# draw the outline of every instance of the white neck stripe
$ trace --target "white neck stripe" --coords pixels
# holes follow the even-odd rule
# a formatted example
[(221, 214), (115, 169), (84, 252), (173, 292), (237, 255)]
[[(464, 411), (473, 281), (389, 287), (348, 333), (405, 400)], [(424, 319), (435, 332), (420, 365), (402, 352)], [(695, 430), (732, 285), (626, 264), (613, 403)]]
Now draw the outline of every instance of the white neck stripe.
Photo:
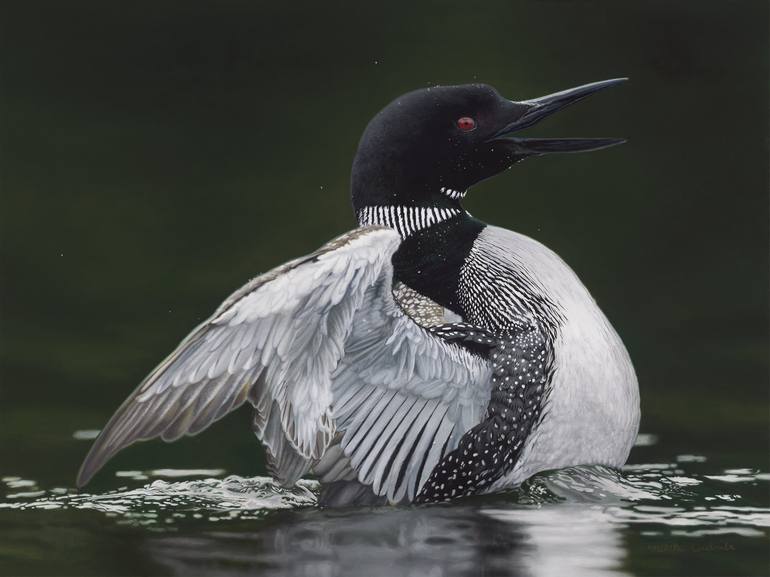
[(456, 200), (464, 198), (467, 192), (468, 191), (459, 191), (446, 187), (441, 187), (440, 190), (441, 192), (450, 198)]
[(404, 238), (420, 230), (462, 214), (461, 209), (448, 208), (401, 206), (367, 206), (358, 211), (358, 218), (359, 226), (374, 225), (383, 225), (394, 229)]

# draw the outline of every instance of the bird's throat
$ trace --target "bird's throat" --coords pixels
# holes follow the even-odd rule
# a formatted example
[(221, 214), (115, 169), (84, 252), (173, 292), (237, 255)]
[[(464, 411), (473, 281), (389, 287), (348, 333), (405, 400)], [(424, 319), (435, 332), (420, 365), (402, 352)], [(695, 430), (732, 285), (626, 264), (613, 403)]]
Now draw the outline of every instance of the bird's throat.
[(464, 212), (453, 217), (418, 231), (404, 239), (392, 260), (394, 268), (394, 282), (399, 281), (459, 315), (465, 319), (458, 293), (460, 273), (476, 239), (487, 225)]

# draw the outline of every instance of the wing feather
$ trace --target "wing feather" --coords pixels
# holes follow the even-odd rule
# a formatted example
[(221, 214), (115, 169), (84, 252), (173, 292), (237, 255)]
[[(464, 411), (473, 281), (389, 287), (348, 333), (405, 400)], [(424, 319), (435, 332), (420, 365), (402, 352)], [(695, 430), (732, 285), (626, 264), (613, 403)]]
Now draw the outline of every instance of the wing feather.
[(371, 486), (373, 492), (393, 502), (413, 499), (433, 468), (447, 452), (454, 449), (463, 433), (475, 425), (490, 396), (490, 375), (487, 363), (466, 350), (437, 338), (406, 315), (394, 300), (391, 290), (391, 275), (384, 275), (379, 281), (371, 285), (352, 322), (353, 328), (345, 343), (345, 353), (332, 379), (333, 411), (341, 435), (340, 446), (359, 482)]
[(81, 487), (117, 452), (137, 441), (158, 437), (170, 441), (198, 432), (250, 399), (259, 415), (254, 420), (255, 433), (268, 445), (277, 478), (289, 482), (305, 472), (311, 461), (318, 460), (335, 435), (335, 424), (330, 412), (330, 378), (342, 355), (354, 314), (361, 305), (366, 291), (390, 266), (390, 257), (401, 242), (397, 232), (380, 227), (359, 228), (333, 241), (315, 253), (261, 275), (230, 296), (209, 319), (199, 326), (145, 379), (109, 421), (88, 453), (77, 479)]

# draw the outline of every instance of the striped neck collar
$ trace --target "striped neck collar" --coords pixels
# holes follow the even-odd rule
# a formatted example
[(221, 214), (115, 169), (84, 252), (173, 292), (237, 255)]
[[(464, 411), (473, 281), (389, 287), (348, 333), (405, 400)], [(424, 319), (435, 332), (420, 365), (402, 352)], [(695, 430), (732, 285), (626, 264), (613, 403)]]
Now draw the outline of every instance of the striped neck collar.
[(456, 190), (446, 187), (440, 187), (440, 191), (447, 196), (452, 199), (458, 200), (464, 198), (467, 192), (468, 191), (460, 191)]
[(463, 213), (463, 210), (455, 208), (422, 207), (416, 206), (394, 206), (372, 206), (364, 207), (358, 211), (357, 215), (359, 226), (374, 225), (383, 225), (395, 229), (403, 239), (420, 230), (455, 217)]

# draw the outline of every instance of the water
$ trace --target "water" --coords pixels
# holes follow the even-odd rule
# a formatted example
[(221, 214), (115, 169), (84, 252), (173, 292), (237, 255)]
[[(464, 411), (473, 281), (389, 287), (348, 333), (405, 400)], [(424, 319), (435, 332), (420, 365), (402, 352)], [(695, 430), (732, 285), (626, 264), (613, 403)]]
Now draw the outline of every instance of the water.
[[(149, 3), (41, 0), (2, 3), (0, 49), (0, 575), (415, 575), (770, 575), (768, 527), (770, 452), (768, 208), (768, 2), (491, 0), (473, 5), (454, 2), (316, 3), (177, 0)], [(643, 432), (622, 474), (589, 468), (543, 474), (515, 492), (438, 507), (319, 511), (312, 482), (288, 494), (265, 480), (264, 454), (250, 431), (250, 414), (245, 406), (199, 436), (173, 444), (141, 443), (121, 453), (79, 494), (73, 479), (93, 437), (138, 381), (233, 290), (258, 273), (306, 253), (354, 226), (347, 190), (351, 159), (363, 127), (376, 111), (401, 92), (435, 83), (487, 82), (512, 98), (529, 98), (590, 81), (628, 75), (629, 83), (572, 107), (530, 131), (537, 136), (627, 136), (628, 144), (592, 154), (533, 159), (470, 190), (465, 206), (477, 217), (535, 238), (558, 252), (580, 276), (627, 345), (640, 381)]]
[[(759, 575), (766, 568), (759, 561), (770, 537), (770, 508), (767, 501), (770, 473), (748, 468), (720, 468), (703, 454), (680, 454), (655, 462), (630, 463), (620, 472), (598, 467), (581, 467), (540, 474), (515, 491), (437, 506), (322, 510), (316, 507), (317, 482), (304, 480), (291, 490), (281, 488), (266, 476), (242, 477), (214, 469), (164, 469), (115, 472), (113, 490), (93, 493), (12, 476), (2, 478), (4, 492), (0, 507), (0, 529), (4, 534), (0, 560), (13, 560), (15, 572), (43, 574), (132, 573), (186, 575), (362, 575), (383, 576), (550, 575), (601, 576), (672, 574), (729, 574), (742, 568)], [(635, 451), (649, 453), (661, 442), (654, 434), (640, 435)], [(104, 545), (111, 553), (93, 560), (87, 552)], [(74, 442), (93, 435), (77, 432)]]

